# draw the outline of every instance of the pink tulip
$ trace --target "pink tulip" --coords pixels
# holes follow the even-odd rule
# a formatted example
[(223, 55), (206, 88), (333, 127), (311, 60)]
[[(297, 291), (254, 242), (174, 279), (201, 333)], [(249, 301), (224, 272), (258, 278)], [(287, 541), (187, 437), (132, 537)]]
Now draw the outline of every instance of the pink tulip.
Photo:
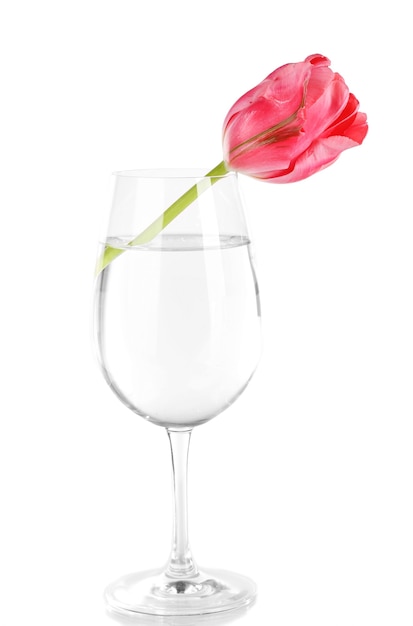
[[(340, 75), (329, 69), (330, 62), (326, 57), (317, 54), (307, 57), (304, 62), (284, 65), (273, 72), (262, 82), (239, 99), (229, 111), (224, 121), (223, 136), (224, 160), (207, 173), (212, 186), (230, 169), (271, 182), (287, 183), (302, 180), (332, 164), (344, 150), (362, 144), (368, 130), (366, 114), (358, 112), (359, 103)], [(148, 243), (197, 198), (202, 189), (195, 185), (178, 198), (153, 222), (127, 245), (133, 246)], [(122, 253), (123, 249), (113, 248), (107, 244), (98, 262), (97, 274)]]
[(326, 57), (316, 54), (306, 58), (304, 62), (287, 64), (277, 69), (258, 85), (240, 98), (232, 107), (225, 118), (223, 130), (224, 160), (227, 168), (270, 182), (287, 183), (301, 180), (332, 164), (344, 150), (361, 144), (368, 130), (366, 114), (358, 112), (359, 103), (340, 75), (329, 68), (330, 62)]

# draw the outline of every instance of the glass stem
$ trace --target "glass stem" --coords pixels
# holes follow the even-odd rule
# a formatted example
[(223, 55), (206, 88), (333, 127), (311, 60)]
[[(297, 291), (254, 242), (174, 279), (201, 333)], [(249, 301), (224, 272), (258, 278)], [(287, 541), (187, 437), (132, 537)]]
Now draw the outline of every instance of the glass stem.
[(171, 449), (173, 473), (174, 505), (173, 530), (173, 539), (171, 555), (166, 570), (166, 574), (174, 578), (189, 578), (197, 575), (197, 568), (192, 556), (189, 545), (188, 532), (188, 510), (187, 487), (187, 476), (188, 454), (192, 429), (179, 431), (167, 429)]

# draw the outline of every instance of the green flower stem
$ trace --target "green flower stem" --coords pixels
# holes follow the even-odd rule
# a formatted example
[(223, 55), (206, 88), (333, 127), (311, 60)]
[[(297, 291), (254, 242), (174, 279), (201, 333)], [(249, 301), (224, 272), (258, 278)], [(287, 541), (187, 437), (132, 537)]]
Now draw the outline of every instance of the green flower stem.
[[(171, 205), (161, 215), (136, 237), (128, 243), (129, 247), (146, 244), (156, 237), (162, 230), (187, 208), (190, 204), (196, 200), (199, 195), (219, 180), (219, 177), (225, 175), (228, 171), (225, 165), (224, 160), (208, 173), (196, 184), (190, 188)], [(104, 250), (98, 261), (96, 269), (96, 276), (115, 259), (126, 250), (106, 245)]]

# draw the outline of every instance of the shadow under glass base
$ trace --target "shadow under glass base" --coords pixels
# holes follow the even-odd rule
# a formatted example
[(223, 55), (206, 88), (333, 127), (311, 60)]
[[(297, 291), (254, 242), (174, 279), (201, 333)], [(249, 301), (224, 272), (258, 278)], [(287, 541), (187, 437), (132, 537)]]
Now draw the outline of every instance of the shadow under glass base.
[(238, 574), (221, 570), (203, 570), (190, 578), (181, 580), (169, 576), (160, 570), (151, 570), (143, 572), (126, 575), (109, 585), (104, 592), (105, 601), (112, 611), (125, 615), (142, 614), (164, 616), (184, 616), (214, 614), (238, 609), (249, 606), (254, 602), (256, 595), (256, 584), (248, 578)]

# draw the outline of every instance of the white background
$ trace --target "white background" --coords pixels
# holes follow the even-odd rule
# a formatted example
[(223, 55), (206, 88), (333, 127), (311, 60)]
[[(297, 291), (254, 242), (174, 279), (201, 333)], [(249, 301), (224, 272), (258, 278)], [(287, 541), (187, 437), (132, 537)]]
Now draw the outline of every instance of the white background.
[(16, 0), (2, 4), (0, 19), (1, 98), (0, 135), (1, 260), (0, 622), (9, 625), (106, 625), (101, 593), (107, 583), (126, 572), (163, 565), (169, 550), (171, 517), (170, 464), (166, 434), (126, 410), (108, 389), (97, 368), (91, 344), (90, 322), (96, 242), (109, 201), (110, 175), (113, 170), (163, 166), (211, 167), (221, 160), (221, 125), (232, 102), (279, 66), (319, 52), (329, 57), (368, 113), (370, 130), (363, 146), (343, 154), (334, 166), (303, 182), (282, 187), (241, 178), (255, 245), (262, 299), (265, 348), (260, 367), (246, 392), (226, 413), (194, 432), (190, 462), (191, 538), (198, 562), (248, 573), (259, 583), (260, 599), (244, 622), (285, 626), (411, 626), (413, 622), (413, 310), (412, 277), (413, 266), (411, 72), (410, 19), (405, 1), (372, 4), (355, 0), (339, 5), (324, 0), (285, 2), (231, 0), (189, 1), (88, 0), (65, 2)]

